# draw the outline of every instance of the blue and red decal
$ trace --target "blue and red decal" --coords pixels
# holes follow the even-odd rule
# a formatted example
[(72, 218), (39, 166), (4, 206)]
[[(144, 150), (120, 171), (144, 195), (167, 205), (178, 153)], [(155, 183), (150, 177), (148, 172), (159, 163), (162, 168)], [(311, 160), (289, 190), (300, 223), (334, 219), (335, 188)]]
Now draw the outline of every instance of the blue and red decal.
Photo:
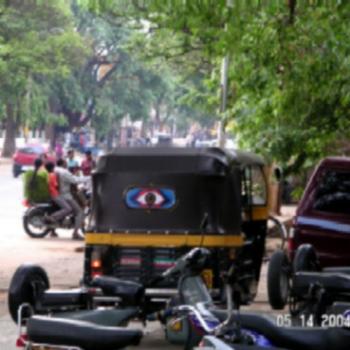
[(134, 187), (127, 190), (125, 197), (125, 201), (128, 208), (135, 209), (144, 209), (148, 210), (159, 209), (170, 209), (174, 207), (176, 203), (176, 195), (174, 189), (165, 188), (161, 188), (149, 187), (145, 188), (141, 187)]

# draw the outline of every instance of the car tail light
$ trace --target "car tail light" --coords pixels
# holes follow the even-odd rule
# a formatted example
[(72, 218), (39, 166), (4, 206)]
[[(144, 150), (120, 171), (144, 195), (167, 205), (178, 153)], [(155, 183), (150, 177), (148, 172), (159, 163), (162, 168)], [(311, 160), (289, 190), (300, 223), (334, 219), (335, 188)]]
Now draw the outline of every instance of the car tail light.
[(295, 230), (292, 226), (289, 231), (288, 242), (288, 249), (290, 258), (296, 249), (297, 248), (295, 238)]

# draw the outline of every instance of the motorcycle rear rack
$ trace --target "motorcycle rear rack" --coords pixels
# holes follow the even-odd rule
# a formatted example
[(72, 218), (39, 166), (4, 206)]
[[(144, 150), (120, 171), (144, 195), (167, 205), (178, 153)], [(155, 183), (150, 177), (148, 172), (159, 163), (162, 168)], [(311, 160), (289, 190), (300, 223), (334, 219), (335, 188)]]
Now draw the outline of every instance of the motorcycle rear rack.
[(25, 310), (29, 310), (29, 317), (31, 317), (34, 313), (33, 307), (29, 303), (25, 303), (19, 306), (18, 313), (18, 334), (17, 347), (24, 347), (25, 350), (85, 350), (81, 348), (76, 346), (60, 345), (56, 345), (40, 343), (33, 343), (27, 340), (25, 332), (23, 332), (23, 328), (25, 327), (25, 323), (22, 321), (25, 321), (24, 314)]

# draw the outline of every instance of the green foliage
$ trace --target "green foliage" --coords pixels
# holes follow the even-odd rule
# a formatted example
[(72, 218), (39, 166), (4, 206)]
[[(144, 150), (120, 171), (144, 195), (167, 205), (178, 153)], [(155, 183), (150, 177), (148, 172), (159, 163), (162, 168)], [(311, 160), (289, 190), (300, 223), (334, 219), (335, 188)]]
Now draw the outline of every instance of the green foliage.
[(42, 1), (28, 1), (24, 2), (12, 0), (0, 3), (0, 100), (4, 103), (12, 103), (16, 106), (18, 123), (32, 123), (47, 121), (44, 115), (50, 115), (47, 98), (49, 91), (46, 81), (58, 76), (66, 76), (70, 73), (72, 66), (80, 64), (85, 54), (85, 48), (78, 33), (74, 29), (69, 3), (65, 1), (52, 2)]
[[(350, 3), (346, 1), (268, 1), (262, 0), (238, 1), (216, 0), (132, 0), (63, 0), (52, 2), (34, 0), (22, 1), (0, 1), (0, 101), (13, 103), (26, 123), (36, 125), (47, 121), (72, 127), (91, 120), (101, 134), (106, 134), (124, 117), (148, 120), (153, 109), (158, 123), (176, 123), (184, 130), (193, 120), (209, 126), (217, 117), (220, 100), (220, 67), (223, 56), (229, 55), (228, 107), (223, 117), (243, 147), (252, 149), (281, 164), (287, 172), (294, 172), (312, 164), (321, 157), (337, 151), (337, 143), (350, 137), (350, 52), (349, 35)], [(107, 67), (106, 74), (101, 77), (101, 70)]]
[(283, 165), (287, 173), (296, 171), (326, 155), (337, 151), (336, 144), (339, 140), (349, 138), (350, 129), (349, 56), (349, 16), (350, 4), (345, 1), (328, 2), (314, 1), (297, 2), (271, 1), (233, 1), (230, 8), (225, 0), (213, 1), (145, 1), (132, 1), (134, 8), (122, 8), (120, 1), (108, 1), (103, 5), (116, 16), (131, 16), (137, 21), (141, 18), (147, 21), (146, 34), (141, 31), (135, 37), (135, 44), (142, 50), (144, 59), (152, 60), (156, 57), (163, 56), (175, 71), (181, 71), (186, 79), (195, 72), (201, 72), (205, 77), (204, 82), (187, 89), (183, 102), (200, 105), (213, 115), (219, 104), (220, 62), (224, 55), (230, 55), (228, 111), (224, 114), (243, 147), (252, 149)]
[(234, 130), (239, 133), (241, 144), (280, 161), (288, 171), (298, 170), (307, 159), (314, 162), (337, 149), (331, 146), (340, 138), (349, 138), (349, 101), (347, 97), (349, 93), (349, 64), (348, 59), (350, 46), (345, 39), (350, 33), (345, 23), (349, 20), (349, 6), (338, 7), (336, 13), (330, 16), (328, 7), (319, 6), (317, 7), (308, 7), (299, 12), (293, 25), (287, 25), (279, 16), (268, 16), (262, 13), (247, 23), (244, 34), (236, 47), (238, 53), (232, 63), (230, 74), (237, 94), (235, 104), (230, 108), (235, 119)]

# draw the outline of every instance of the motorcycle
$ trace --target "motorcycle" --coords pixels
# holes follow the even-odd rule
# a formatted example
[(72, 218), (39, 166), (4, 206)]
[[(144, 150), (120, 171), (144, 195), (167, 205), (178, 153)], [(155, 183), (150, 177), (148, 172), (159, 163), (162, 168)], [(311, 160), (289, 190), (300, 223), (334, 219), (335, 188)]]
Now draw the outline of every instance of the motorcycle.
[[(181, 304), (172, 308), (168, 329), (172, 332), (186, 328), (177, 326), (181, 323), (188, 322), (185, 350), (209, 346), (212, 349), (222, 350), (227, 349), (238, 349), (242, 346), (252, 346), (256, 349), (261, 348), (297, 350), (345, 350), (350, 348), (350, 330), (342, 325), (338, 327), (292, 327), (288, 324), (274, 320), (264, 315), (240, 312), (240, 287), (239, 258), (224, 276), (227, 306), (226, 311), (218, 307), (211, 298), (209, 291), (200, 276), (201, 267), (193, 263), (191, 268), (183, 271), (179, 280), (179, 295)], [(199, 255), (208, 254), (201, 250)]]
[[(210, 255), (208, 250), (200, 248), (195, 248), (177, 260), (175, 265), (165, 271), (154, 281), (155, 285), (165, 279), (179, 277), (178, 292), (179, 298), (175, 297), (169, 301), (165, 309), (155, 314), (144, 314), (144, 303), (145, 291), (142, 286), (134, 282), (119, 280), (115, 278), (104, 276), (96, 277), (94, 290), (85, 290), (86, 306), (95, 304), (93, 293), (100, 298), (112, 295), (120, 299), (118, 307), (91, 309), (78, 309), (67, 311), (67, 300), (78, 307), (82, 302), (82, 291), (79, 292), (79, 300), (74, 301), (72, 296), (73, 290), (67, 294), (47, 291), (41, 294), (40, 301), (42, 306), (46, 305), (50, 311), (50, 316), (37, 314), (34, 306), (29, 303), (22, 303), (18, 310), (17, 320), (19, 331), (17, 346), (30, 350), (44, 349), (51, 350), (114, 350), (123, 348), (129, 345), (137, 345), (143, 336), (141, 330), (122, 328), (132, 319), (139, 319), (144, 323), (148, 320), (157, 318), (165, 327), (167, 340), (180, 344), (184, 344), (189, 336), (189, 327), (174, 330), (173, 317), (181, 307), (181, 302), (188, 302), (195, 305), (205, 299), (209, 305), (211, 298), (200, 274), (206, 266)], [(261, 350), (260, 346), (248, 346), (238, 344), (230, 350)], [(59, 305), (64, 308), (59, 311)]]
[[(44, 203), (24, 203), (28, 208), (25, 212), (23, 218), (23, 226), (26, 233), (33, 238), (43, 238), (56, 229), (74, 229), (75, 216), (73, 212), (57, 222), (53, 223), (48, 220), (52, 214), (60, 209), (54, 202), (46, 202)], [(90, 199), (91, 195), (89, 191), (83, 188), (74, 192), (78, 202), (84, 211), (84, 218), (87, 219), (90, 213)]]
[[(144, 323), (148, 320), (157, 318), (162, 320), (166, 319), (167, 311), (148, 313), (149, 307), (144, 287), (136, 282), (127, 281), (107, 276), (99, 276), (94, 279), (92, 288), (82, 288), (78, 290), (58, 291), (50, 290), (48, 278), (45, 271), (40, 266), (22, 265), (16, 272), (10, 285), (9, 300), (9, 307), (11, 315), (18, 325), (19, 335), (16, 346), (31, 350), (43, 349), (52, 350), (114, 350), (123, 348), (129, 345), (137, 345), (144, 334), (139, 330), (122, 328), (132, 319), (139, 319)], [(182, 271), (189, 261), (196, 257), (190, 252), (179, 259), (174, 267), (168, 269), (156, 278), (153, 282), (154, 286), (165, 279), (172, 278)], [(35, 283), (35, 289), (28, 288)], [(97, 304), (103, 306), (96, 308)]]
[[(167, 306), (157, 313), (157, 317), (164, 325), (166, 337), (171, 343), (185, 344), (185, 349), (201, 348), (210, 342), (209, 348), (221, 350), (259, 349), (290, 350), (347, 350), (350, 346), (350, 330), (338, 327), (318, 328), (287, 327), (262, 315), (251, 313), (243, 313), (239, 312), (240, 300), (240, 278), (244, 278), (239, 272), (239, 263), (232, 265), (228, 272), (223, 275), (225, 285), (227, 309), (223, 309), (215, 304), (201, 274), (207, 265), (211, 253), (205, 248), (195, 248), (176, 261), (175, 265), (165, 271), (155, 283), (167, 278), (178, 278), (178, 294), (169, 301)], [(53, 349), (58, 346), (65, 350), (74, 347), (80, 350), (115, 350), (141, 339), (142, 333), (129, 333), (129, 329), (116, 328), (132, 319), (141, 317), (141, 321), (147, 321), (151, 315), (144, 313), (145, 290), (139, 284), (102, 275), (96, 281), (94, 293), (100, 289), (104, 293), (98, 297), (111, 295), (118, 296), (122, 301), (121, 306), (114, 308), (74, 310), (72, 312), (54, 313), (50, 316), (32, 315), (26, 322), (26, 338), (22, 334), (19, 338), (28, 349), (36, 349), (32, 345), (51, 344), (46, 348)], [(62, 293), (52, 296), (56, 305), (66, 297)], [(22, 305), (19, 310), (19, 328), (22, 324), (21, 311), (26, 305)], [(46, 291), (42, 297), (48, 301), (50, 293)], [(127, 342), (119, 340), (125, 335)]]

